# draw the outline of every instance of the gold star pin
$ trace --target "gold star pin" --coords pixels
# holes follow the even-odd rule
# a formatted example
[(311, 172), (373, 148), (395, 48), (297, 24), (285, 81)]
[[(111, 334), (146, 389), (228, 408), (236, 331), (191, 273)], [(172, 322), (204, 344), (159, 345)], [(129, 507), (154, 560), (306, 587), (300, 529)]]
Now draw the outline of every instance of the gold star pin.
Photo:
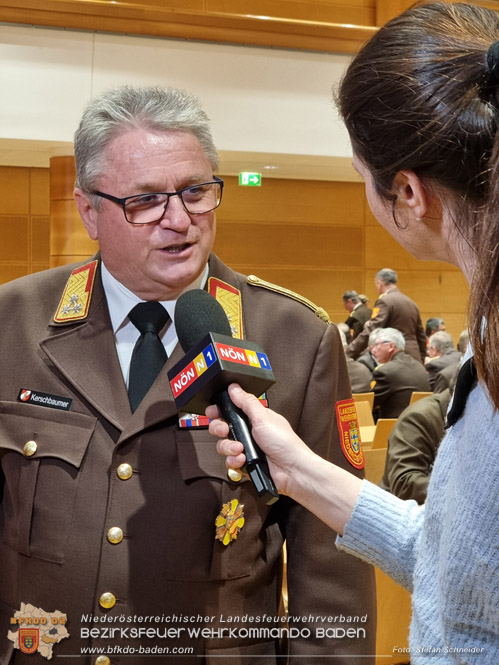
[(215, 520), (216, 532), (215, 538), (219, 540), (226, 546), (231, 542), (236, 539), (245, 522), (244, 515), (244, 506), (239, 504), (238, 499), (234, 499), (228, 503), (223, 504), (221, 512)]

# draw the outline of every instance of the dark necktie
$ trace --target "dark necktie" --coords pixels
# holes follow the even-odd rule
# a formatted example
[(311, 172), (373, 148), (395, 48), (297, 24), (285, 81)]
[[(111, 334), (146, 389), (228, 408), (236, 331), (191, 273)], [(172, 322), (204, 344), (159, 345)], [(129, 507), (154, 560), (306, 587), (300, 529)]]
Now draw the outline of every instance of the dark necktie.
[(446, 419), (445, 428), (449, 428), (455, 424), (463, 414), (467, 399), (470, 392), (477, 380), (477, 373), (473, 358), (472, 356), (461, 367), (456, 380), (451, 409), (448, 413)]
[(131, 359), (129, 377), (129, 398), (132, 410), (135, 411), (153, 383), (167, 359), (166, 351), (158, 335), (169, 319), (169, 315), (163, 306), (157, 302), (143, 302), (135, 306), (128, 314), (130, 321), (134, 324), (141, 334), (134, 347)]

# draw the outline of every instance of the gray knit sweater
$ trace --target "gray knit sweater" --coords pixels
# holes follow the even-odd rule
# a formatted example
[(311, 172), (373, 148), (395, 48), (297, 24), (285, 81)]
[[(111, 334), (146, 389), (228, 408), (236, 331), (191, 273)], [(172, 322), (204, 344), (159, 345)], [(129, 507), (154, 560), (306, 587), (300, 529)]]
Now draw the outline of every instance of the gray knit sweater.
[(337, 544), (340, 549), (360, 557), (376, 565), (412, 593), (412, 617), (409, 642), (412, 665), (441, 664), (499, 665), (499, 419), (482, 387), (478, 385), (470, 394), (463, 417), (449, 430), (440, 447), (430, 481), (426, 504), (420, 507), (413, 501), (401, 501), (366, 480), (342, 539), (338, 537)]

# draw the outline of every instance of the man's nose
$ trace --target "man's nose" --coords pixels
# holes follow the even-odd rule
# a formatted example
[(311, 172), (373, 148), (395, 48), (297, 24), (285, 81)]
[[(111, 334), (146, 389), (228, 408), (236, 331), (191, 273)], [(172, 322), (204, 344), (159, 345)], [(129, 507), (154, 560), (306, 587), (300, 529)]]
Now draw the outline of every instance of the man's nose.
[(169, 198), (165, 213), (160, 221), (160, 225), (164, 228), (172, 229), (178, 232), (183, 232), (188, 229), (191, 223), (191, 218), (184, 206), (179, 196), (173, 196)]

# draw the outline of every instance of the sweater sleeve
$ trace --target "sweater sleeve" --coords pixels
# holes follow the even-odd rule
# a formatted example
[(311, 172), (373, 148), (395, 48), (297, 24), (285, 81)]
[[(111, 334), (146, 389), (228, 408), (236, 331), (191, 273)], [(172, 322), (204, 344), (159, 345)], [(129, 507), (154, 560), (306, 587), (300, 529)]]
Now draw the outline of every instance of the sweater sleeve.
[(414, 569), (424, 516), (424, 506), (420, 506), (414, 501), (403, 501), (364, 479), (362, 489), (356, 503), (351, 517), (344, 530), (343, 536), (338, 536), (336, 542), (338, 549), (361, 558), (375, 565), (406, 589), (412, 591)]

